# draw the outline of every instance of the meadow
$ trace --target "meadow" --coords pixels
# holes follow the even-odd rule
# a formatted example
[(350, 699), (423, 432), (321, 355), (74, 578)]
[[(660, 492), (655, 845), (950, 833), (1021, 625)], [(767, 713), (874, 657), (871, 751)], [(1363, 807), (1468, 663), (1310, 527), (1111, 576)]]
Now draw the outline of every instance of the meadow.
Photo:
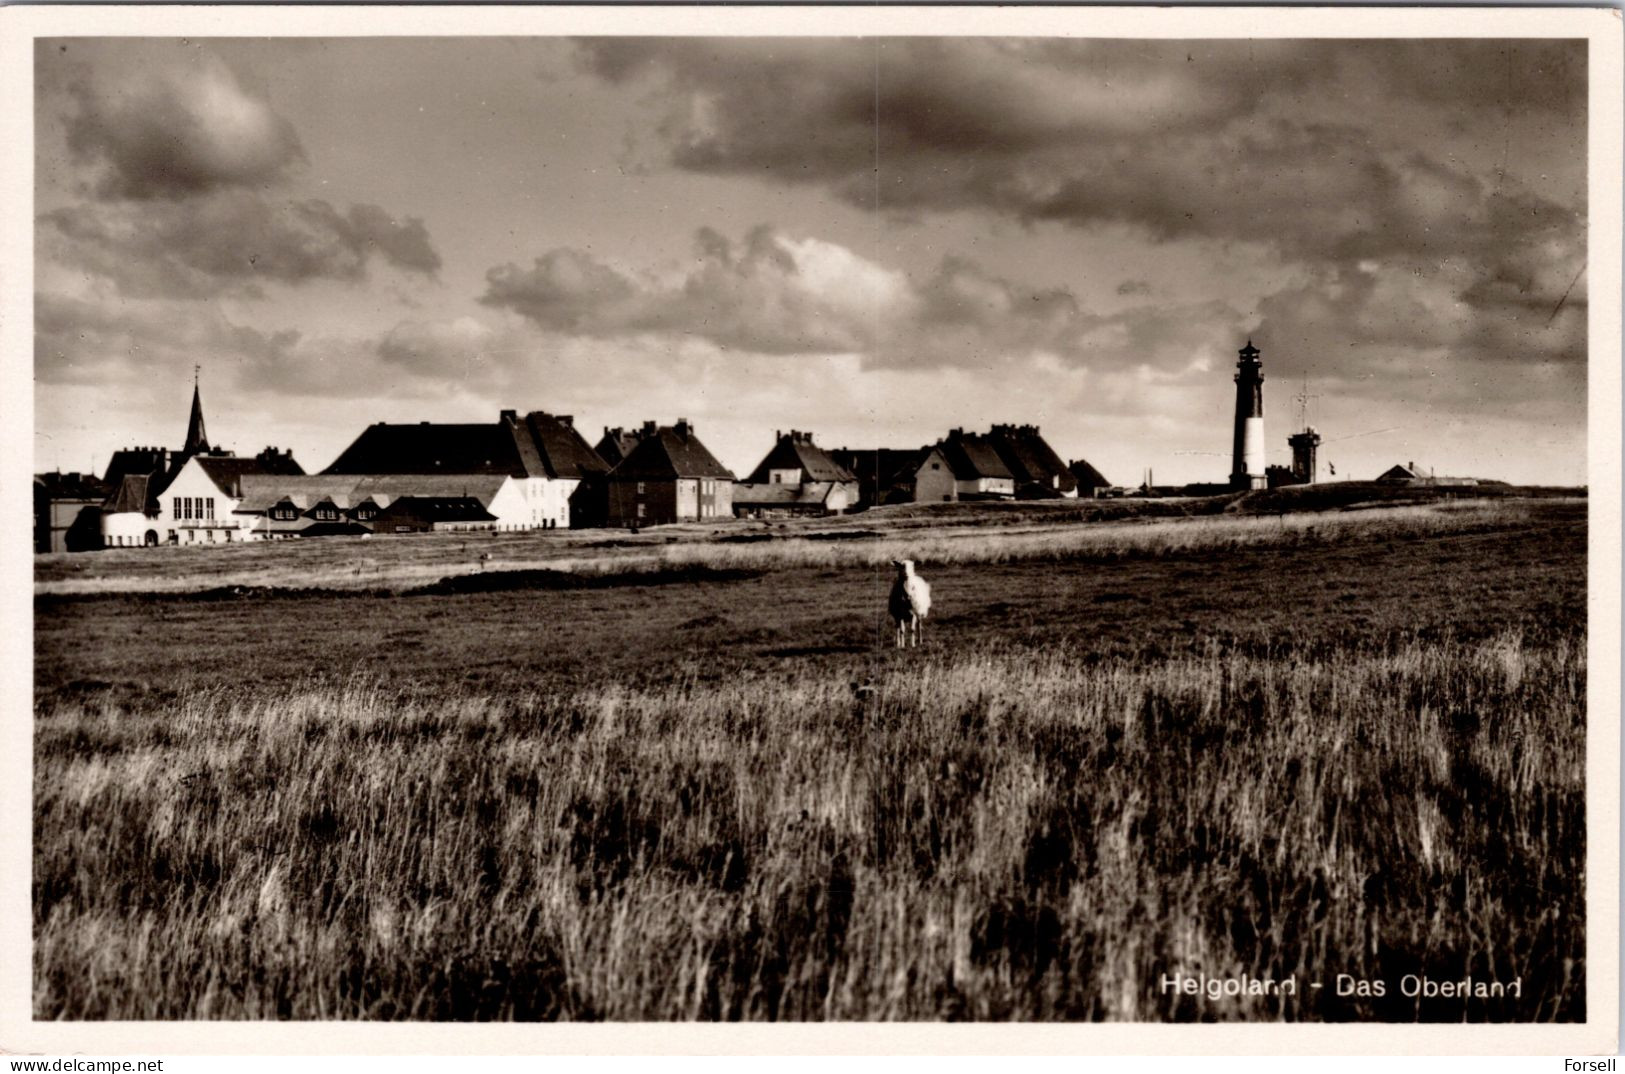
[[(605, 535), (493, 540), (498, 567), (467, 566), (458, 538), (211, 551), (125, 572), (99, 562), (94, 585), (71, 586), (73, 566), (42, 558), (35, 607), (35, 1010), (39, 1018), (703, 1019), (1576, 1020), (1584, 1019), (1586, 508), (1584, 500), (1509, 498), (1238, 517), (1218, 509), (1172, 518), (1050, 518), (842, 520), (861, 537), (681, 531), (613, 544)], [(885, 560), (902, 552), (920, 560), (937, 599), (922, 651), (888, 649)], [(1336, 974), (1394, 982), (1406, 974), (1522, 981), (1517, 1000), (1335, 996)], [(1301, 978), (1299, 995), (1209, 999), (1160, 991), (1161, 974)], [(281, 588), (264, 582), (288, 556), (334, 559)], [(345, 582), (342, 555), (373, 557), (374, 580)]]

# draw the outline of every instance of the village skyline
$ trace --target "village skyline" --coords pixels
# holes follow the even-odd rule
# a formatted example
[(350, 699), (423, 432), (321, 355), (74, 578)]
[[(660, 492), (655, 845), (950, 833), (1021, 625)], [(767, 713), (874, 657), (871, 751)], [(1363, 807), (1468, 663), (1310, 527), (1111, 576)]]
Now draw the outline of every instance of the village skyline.
[(1036, 423), (1063, 456), (1088, 459), (1119, 483), (1223, 480), (1235, 351), (1250, 336), (1263, 351), (1267, 462), (1285, 464), (1304, 388), (1340, 476), (1372, 477), (1398, 460), (1513, 483), (1586, 483), (1585, 44), (1565, 41), (1090, 41), (1035, 39), (537, 38), (42, 40), (37, 50), (35, 469), (92, 470), (118, 448), (175, 441), (197, 364), (217, 440), (246, 454), (274, 443), (319, 470), (373, 422), (489, 422), (502, 408), (572, 414), (582, 430), (688, 417), (729, 469), (748, 471), (782, 428), (810, 429), (825, 447), (919, 447), (954, 427)]

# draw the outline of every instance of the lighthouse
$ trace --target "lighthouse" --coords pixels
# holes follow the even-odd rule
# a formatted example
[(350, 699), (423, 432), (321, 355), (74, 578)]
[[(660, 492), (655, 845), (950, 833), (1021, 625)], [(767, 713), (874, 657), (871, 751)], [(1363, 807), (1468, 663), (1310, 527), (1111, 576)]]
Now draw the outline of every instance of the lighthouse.
[(1233, 447), (1233, 463), (1230, 481), (1232, 488), (1238, 490), (1263, 489), (1267, 486), (1262, 387), (1264, 378), (1261, 370), (1260, 353), (1250, 341), (1240, 350), (1235, 381), (1237, 387)]

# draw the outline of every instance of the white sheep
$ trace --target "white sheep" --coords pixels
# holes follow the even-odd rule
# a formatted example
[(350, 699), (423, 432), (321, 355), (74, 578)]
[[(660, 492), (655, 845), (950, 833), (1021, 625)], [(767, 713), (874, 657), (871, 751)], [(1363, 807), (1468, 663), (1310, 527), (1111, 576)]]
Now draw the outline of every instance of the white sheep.
[(892, 563), (899, 570), (889, 596), (888, 609), (896, 628), (896, 645), (900, 648), (916, 647), (920, 644), (922, 623), (929, 613), (931, 600), (929, 584), (914, 572), (914, 560), (899, 560)]

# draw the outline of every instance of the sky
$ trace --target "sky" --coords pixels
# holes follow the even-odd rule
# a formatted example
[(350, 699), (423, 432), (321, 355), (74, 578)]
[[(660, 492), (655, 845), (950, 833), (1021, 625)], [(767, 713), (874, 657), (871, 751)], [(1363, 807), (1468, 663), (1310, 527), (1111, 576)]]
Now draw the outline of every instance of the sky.
[(1522, 483), (1586, 482), (1586, 42), (1554, 40), (1106, 40), (1043, 38), (502, 38), (72, 39), (36, 42), (35, 469), (101, 470), (118, 447), (180, 446), (198, 373), (211, 440), (241, 453), (288, 447), (311, 473), (326, 466), (371, 422), (493, 422), (502, 408), (571, 414), (591, 443), (606, 427), (688, 418), (714, 454), (743, 477), (785, 429), (811, 430), (823, 447), (913, 447), (996, 423), (1036, 424), (1064, 459), (1087, 459), (1118, 484), (1223, 480), (1229, 473), (1236, 351), (1250, 339), (1262, 350), (1269, 463), (1288, 462), (1287, 435), (1309, 420), (1338, 478), (1371, 478), (1395, 462)]

